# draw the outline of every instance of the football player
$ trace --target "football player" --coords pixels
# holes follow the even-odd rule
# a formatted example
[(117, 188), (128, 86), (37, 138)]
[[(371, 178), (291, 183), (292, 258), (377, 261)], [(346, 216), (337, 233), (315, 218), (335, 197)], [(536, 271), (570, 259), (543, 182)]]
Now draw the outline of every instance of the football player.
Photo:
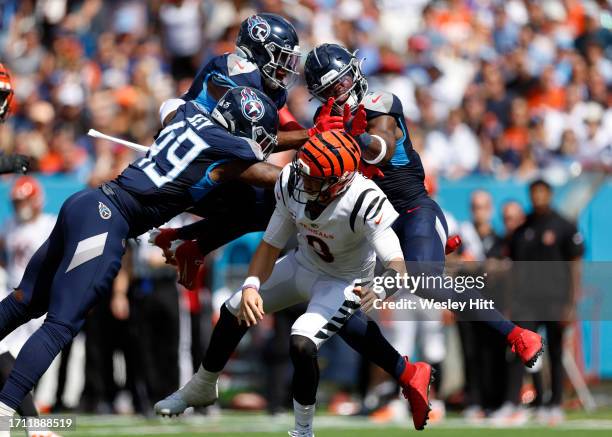
[[(127, 238), (134, 237), (162, 224), (206, 197), (213, 187), (240, 178), (252, 183), (252, 167), (260, 165), (276, 144), (278, 117), (275, 105), (263, 92), (239, 86), (227, 92), (210, 113), (200, 108), (200, 104), (188, 102), (178, 110), (171, 124), (162, 130), (146, 157), (133, 162), (114, 180), (96, 189), (87, 189), (74, 194), (64, 202), (56, 224), (50, 236), (34, 255), (28, 264), (21, 283), (11, 294), (0, 302), (0, 340), (26, 322), (47, 313), (44, 323), (24, 344), (0, 393), (0, 416), (11, 416), (57, 355), (80, 330), (88, 313), (98, 300), (110, 292), (113, 280), (119, 270)], [(2, 429), (0, 436), (7, 437), (10, 433)]]
[(196, 101), (210, 111), (215, 105), (218, 99), (230, 88), (238, 86), (246, 86), (263, 91), (273, 100), (279, 110), (279, 130), (277, 151), (299, 147), (311, 136), (324, 130), (344, 128), (342, 116), (328, 114), (328, 117), (320, 117), (312, 128), (306, 129), (301, 126), (287, 108), (287, 90), (295, 80), (301, 54), (297, 32), (291, 23), (279, 15), (270, 13), (261, 13), (249, 17), (241, 23), (238, 33), (235, 52), (227, 53), (214, 57), (201, 68), (187, 92), (180, 98), (167, 100), (160, 106), (160, 118), (163, 125), (170, 120), (176, 108), (190, 100)]
[[(317, 351), (322, 344), (341, 329), (361, 305), (358, 295), (366, 296), (360, 285), (371, 281), (377, 257), (386, 267), (385, 275), (394, 276), (405, 271), (399, 240), (391, 227), (398, 215), (379, 188), (359, 173), (360, 149), (351, 136), (342, 131), (329, 131), (314, 136), (298, 151), (292, 163), (283, 169), (275, 186), (276, 206), (263, 238), (254, 255), (243, 287), (224, 303), (220, 319), (216, 325), (202, 366), (185, 386), (155, 406), (156, 412), (169, 415), (181, 413), (189, 406), (204, 406), (212, 404), (217, 398), (217, 378), (248, 327), (258, 324), (264, 314), (278, 311), (300, 302), (309, 302), (307, 311), (297, 319), (291, 330), (290, 353), (295, 370), (292, 384), (294, 400), (295, 428), (289, 435), (308, 437), (313, 435), (312, 425), (319, 374)], [(405, 368), (399, 380), (414, 412), (416, 429), (423, 429), (427, 421), (429, 385), (431, 381), (431, 367), (425, 363), (410, 363), (405, 359)], [(299, 247), (274, 264), (290, 237), (297, 233)], [(378, 296), (384, 299), (396, 291), (396, 287), (390, 287)]]
[[(444, 266), (446, 245), (448, 233), (445, 217), (437, 203), (429, 197), (424, 185), (424, 171), (419, 155), (413, 148), (406, 125), (400, 100), (392, 93), (381, 91), (369, 91), (367, 81), (361, 71), (361, 61), (344, 47), (336, 44), (321, 44), (308, 54), (304, 68), (305, 78), (310, 93), (322, 103), (334, 99), (332, 113), (342, 114), (347, 104), (354, 113), (364, 107), (367, 121), (365, 132), (355, 137), (362, 150), (362, 158), (367, 164), (376, 166), (384, 173), (384, 177), (375, 177), (375, 181), (400, 215), (392, 226), (400, 240), (404, 257), (415, 269), (414, 273), (442, 274)], [(496, 310), (476, 310), (467, 305), (471, 320), (481, 320), (486, 322), (507, 338), (508, 342), (526, 366), (531, 367), (542, 352), (542, 339), (538, 334), (519, 327), (506, 319)], [(462, 294), (449, 289), (435, 290), (417, 290), (418, 296), (440, 299), (467, 300), (481, 297), (477, 290), (467, 290)]]
[[(4, 122), (8, 116), (13, 95), (13, 90), (8, 70), (0, 62), (0, 122)], [(0, 174), (15, 173), (25, 173), (29, 170), (30, 164), (29, 158), (25, 156), (16, 154), (17, 155), (0, 155)]]

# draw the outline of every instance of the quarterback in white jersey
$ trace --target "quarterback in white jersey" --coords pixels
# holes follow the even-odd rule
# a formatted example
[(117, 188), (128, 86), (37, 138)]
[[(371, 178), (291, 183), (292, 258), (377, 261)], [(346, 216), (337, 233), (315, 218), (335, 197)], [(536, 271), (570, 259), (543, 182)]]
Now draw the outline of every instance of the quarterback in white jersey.
[[(399, 241), (391, 227), (398, 214), (377, 186), (357, 172), (361, 149), (345, 131), (332, 130), (313, 136), (298, 152), (293, 162), (282, 170), (275, 186), (276, 206), (262, 241), (256, 251), (249, 267), (249, 276), (242, 287), (224, 304), (220, 320), (215, 327), (203, 365), (187, 385), (154, 406), (161, 415), (181, 414), (188, 406), (210, 405), (217, 399), (217, 381), (219, 374), (247, 329), (260, 321), (265, 313), (272, 313), (301, 302), (309, 302), (306, 312), (296, 320), (291, 330), (290, 353), (295, 370), (292, 385), (294, 401), (295, 429), (289, 433), (293, 436), (311, 437), (319, 371), (317, 357), (319, 347), (340, 330), (356, 311), (374, 298), (374, 291), (361, 287), (373, 277), (376, 257), (387, 267), (385, 275), (404, 274), (405, 266)], [(419, 380), (418, 388), (408, 389), (410, 403), (421, 407), (426, 422), (431, 367), (425, 363), (408, 364), (411, 377)], [(277, 261), (281, 251), (291, 236), (298, 234), (298, 248)], [(376, 297), (385, 298), (397, 290), (393, 286), (379, 292)]]

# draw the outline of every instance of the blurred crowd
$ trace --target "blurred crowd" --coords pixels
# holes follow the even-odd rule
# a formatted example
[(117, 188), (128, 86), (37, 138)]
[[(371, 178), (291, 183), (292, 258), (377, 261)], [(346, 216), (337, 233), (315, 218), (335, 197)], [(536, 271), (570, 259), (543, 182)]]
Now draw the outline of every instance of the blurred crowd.
[[(454, 0), (438, 1), (416, 0), (308, 0), (294, 1), (96, 0), (66, 1), (5, 0), (0, 3), (0, 58), (12, 73), (16, 91), (12, 120), (0, 129), (0, 149), (32, 155), (40, 172), (71, 174), (94, 185), (113, 174), (130, 159), (129, 153), (108, 142), (84, 136), (90, 127), (147, 145), (158, 128), (157, 108), (162, 101), (183, 92), (200, 66), (214, 55), (233, 50), (238, 23), (256, 10), (284, 14), (298, 29), (303, 54), (319, 43), (338, 42), (359, 53), (371, 87), (394, 91), (402, 102), (414, 145), (421, 152), (428, 172), (455, 179), (474, 173), (529, 179), (544, 171), (561, 182), (588, 168), (609, 168), (612, 164), (612, 113), (610, 105), (612, 78), (612, 8), (608, 0)], [(303, 125), (309, 125), (315, 106), (301, 81), (292, 88), (288, 105)]]
[[(371, 88), (393, 91), (401, 99), (413, 144), (421, 154), (428, 174), (454, 179), (476, 174), (532, 179), (542, 175), (561, 183), (587, 169), (608, 170), (612, 168), (612, 60), (612, 6), (608, 0), (444, 0), (302, 0), (298, 1), (192, 0), (53, 0), (1, 0), (0, 5), (0, 59), (11, 72), (15, 93), (11, 118), (0, 126), (0, 150), (33, 156), (35, 173), (70, 175), (91, 186), (112, 178), (132, 160), (132, 152), (113, 143), (85, 136), (89, 128), (148, 145), (159, 128), (158, 107), (166, 99), (184, 93), (200, 66), (213, 56), (233, 50), (239, 23), (252, 13), (264, 11), (283, 14), (297, 27), (303, 54), (319, 43), (337, 42), (357, 51)], [(86, 412), (110, 412), (119, 389), (115, 383), (113, 353), (122, 350), (126, 361), (125, 378), (137, 411), (150, 414), (151, 402), (164, 397), (179, 385), (179, 373), (189, 374), (199, 362), (210, 322), (213, 295), (176, 289), (174, 269), (165, 267), (161, 252), (134, 245), (108, 301), (98, 307), (87, 326), (86, 371), (81, 405)], [(235, 381), (252, 382), (253, 367), (268, 374), (268, 408), (273, 412), (288, 399), (278, 378), (289, 374), (289, 360), (283, 339), (294, 313), (285, 313), (250, 339), (263, 355), (244, 349), (229, 370)], [(518, 203), (504, 206), (505, 237), (492, 236), (490, 196), (480, 191), (472, 197), (473, 223), (458, 228), (466, 238), (465, 255), (480, 261), (497, 257), (490, 250), (501, 247), (525, 217)], [(477, 417), (492, 409), (519, 404), (518, 394), (505, 395), (503, 385), (497, 384), (494, 402), (489, 399), (490, 382), (477, 382), (488, 376), (466, 374), (465, 404)], [(359, 371), (339, 344), (331, 342), (323, 358), (323, 374), (352, 385)], [(301, 79), (289, 91), (288, 107), (303, 125), (309, 126), (317, 103), (311, 99)], [(491, 344), (487, 357), (493, 365), (505, 361), (505, 345), (474, 337), (474, 330), (462, 333), (463, 346)], [(447, 355), (440, 329), (432, 334), (442, 341), (422, 341), (437, 350), (420, 352), (438, 365)], [(378, 398), (376, 375), (367, 373), (362, 391), (366, 398)], [(61, 409), (67, 363), (61, 365), (56, 408)], [(190, 349), (188, 371), (180, 372), (178, 350)], [(467, 356), (466, 370), (475, 358)], [(366, 408), (375, 409), (378, 399)]]

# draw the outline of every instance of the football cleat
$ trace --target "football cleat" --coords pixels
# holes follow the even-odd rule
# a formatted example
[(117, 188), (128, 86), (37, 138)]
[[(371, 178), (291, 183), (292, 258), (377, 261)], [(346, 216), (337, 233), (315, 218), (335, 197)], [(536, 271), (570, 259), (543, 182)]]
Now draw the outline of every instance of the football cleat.
[(429, 400), (429, 396), (430, 386), (433, 381), (433, 370), (429, 364), (423, 362), (409, 363), (408, 358), (404, 357), (406, 363), (406, 367), (399, 380), (402, 389), (402, 393), (409, 402), (413, 419), (413, 423), (416, 430), (423, 430), (426, 426), (431, 406)]
[(543, 355), (543, 344), (542, 337), (534, 332), (517, 326), (507, 335), (507, 340), (511, 347), (512, 352), (516, 353), (526, 367), (530, 368), (534, 366), (540, 355)]
[(314, 437), (314, 433), (313, 433), (312, 429), (306, 430), (296, 430), (298, 429), (294, 430), (288, 431), (288, 435), (292, 437)]
[(189, 241), (185, 241), (171, 247), (178, 272), (178, 283), (189, 289), (193, 289), (200, 268), (204, 262), (204, 257), (201, 252), (197, 243), (194, 239)]
[(206, 382), (198, 379), (196, 373), (187, 384), (161, 401), (157, 402), (154, 406), (154, 410), (157, 415), (166, 416), (166, 417), (177, 416), (183, 413), (188, 407), (205, 407), (213, 404), (218, 399), (218, 388), (217, 383)]

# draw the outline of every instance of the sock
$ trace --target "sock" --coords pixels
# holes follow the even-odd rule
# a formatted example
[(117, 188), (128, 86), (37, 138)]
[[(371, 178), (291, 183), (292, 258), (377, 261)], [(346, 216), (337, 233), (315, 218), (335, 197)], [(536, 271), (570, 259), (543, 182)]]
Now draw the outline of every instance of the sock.
[(376, 323), (359, 310), (350, 317), (338, 332), (339, 336), (352, 348), (369, 361), (379, 366), (396, 380), (398, 380), (404, 371), (405, 365), (404, 359), (385, 338)]
[(211, 340), (202, 364), (203, 368), (211, 372), (220, 372), (225, 366), (240, 341), (248, 329), (245, 325), (240, 325), (238, 319), (223, 305), (220, 311), (220, 317), (215, 327), (211, 336)]
[(315, 409), (315, 405), (303, 405), (294, 399), (293, 400), (295, 423), (295, 429), (304, 431), (311, 430), (312, 428), (313, 421)]

